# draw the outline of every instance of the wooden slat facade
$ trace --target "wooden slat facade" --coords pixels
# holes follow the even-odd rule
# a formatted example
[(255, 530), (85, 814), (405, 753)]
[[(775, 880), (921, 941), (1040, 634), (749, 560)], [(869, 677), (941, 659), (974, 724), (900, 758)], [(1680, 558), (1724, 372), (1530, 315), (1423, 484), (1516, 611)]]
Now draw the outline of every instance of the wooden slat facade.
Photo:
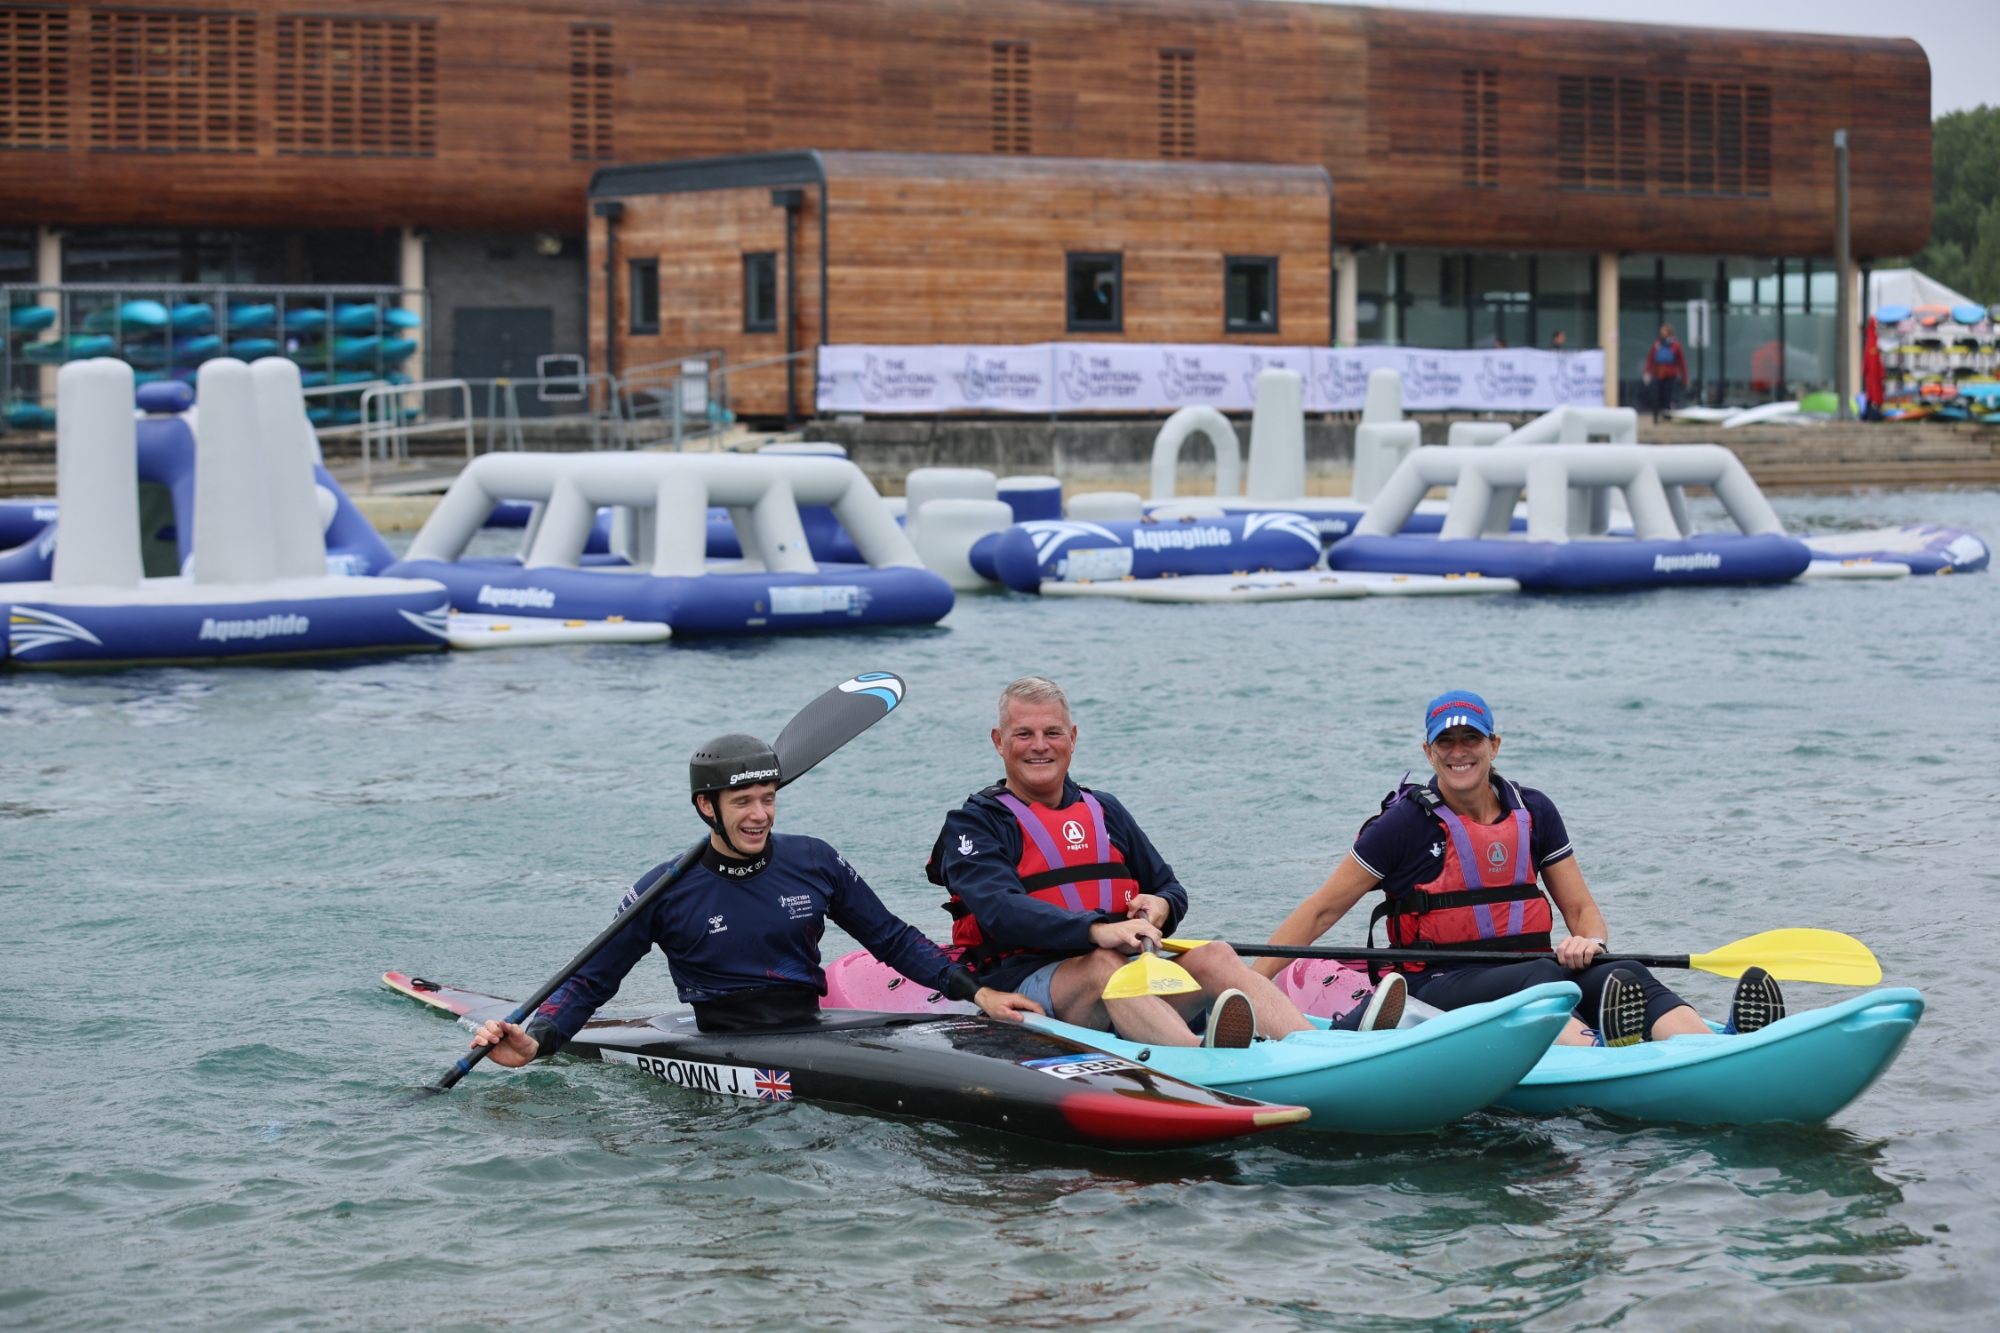
[[(721, 348), (731, 365), (780, 356), (789, 347), (783, 327), (768, 333), (745, 333), (743, 255), (754, 251), (777, 254), (780, 290), (795, 293), (790, 348), (809, 348), (822, 339), (847, 343), (1030, 343), (1071, 338), (1136, 342), (1326, 344), (1331, 334), (1333, 184), (1321, 168), (984, 156), (826, 152), (792, 173), (773, 163), (753, 185), (704, 186), (696, 164), (660, 183), (644, 168), (606, 170), (592, 187), (592, 198), (624, 205), (616, 230), (616, 363), (623, 371), (705, 348)], [(1067, 331), (1066, 255), (1075, 252), (1123, 255), (1121, 333)], [(1230, 256), (1272, 257), (1278, 261), (1278, 329), (1270, 333), (1231, 333), (1224, 327), (1224, 260)], [(631, 262), (658, 261), (660, 316), (657, 333), (633, 334), (627, 278)], [(592, 363), (605, 364), (605, 223), (598, 217), (591, 230)], [(742, 376), (732, 384), (735, 410), (760, 416), (785, 412), (784, 381), (776, 374)], [(785, 210), (772, 204), (772, 190), (790, 185), (802, 190), (792, 274), (785, 273)], [(811, 405), (810, 365), (797, 370), (793, 403)], [(821, 300), (821, 182), (826, 211), (825, 307)]]
[[(1928, 61), (1914, 42), (1465, 16), (1254, 0), (544, 0), (338, 0), (106, 5), (0, 1), (0, 88), (17, 103), (0, 108), (0, 223), (263, 227), (384, 226), (574, 232), (594, 165), (808, 148), (1158, 160), (1161, 156), (1325, 167), (1339, 187), (1336, 227), (1342, 242), (1510, 249), (1821, 255), (1831, 252), (1831, 132), (1851, 129), (1854, 251), (1864, 257), (1914, 252), (1929, 234)], [(1743, 99), (1768, 98), (1769, 190), (1672, 194), (1690, 95), (1733, 126), (1723, 137), (1743, 142)], [(1612, 132), (1639, 175), (1630, 191), (1563, 188), (1563, 80), (1613, 88)], [(133, 22), (108, 16), (214, 14), (201, 40), (226, 27), (230, 49), (202, 63), (147, 44), (144, 32), (188, 29), (192, 19), (165, 19), (118, 47)], [(229, 105), (216, 110), (213, 64), (227, 55)], [(996, 43), (1008, 45), (1006, 97), (996, 98)], [(1482, 109), (1467, 130), (1467, 75)]]

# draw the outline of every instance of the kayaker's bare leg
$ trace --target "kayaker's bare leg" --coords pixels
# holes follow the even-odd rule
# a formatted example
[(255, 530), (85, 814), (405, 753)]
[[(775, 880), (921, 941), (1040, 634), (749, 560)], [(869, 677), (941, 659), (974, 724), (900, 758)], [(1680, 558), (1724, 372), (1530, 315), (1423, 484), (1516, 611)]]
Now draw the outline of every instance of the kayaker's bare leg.
[(1107, 1001), (1101, 995), (1112, 974), (1132, 960), (1115, 949), (1099, 949), (1064, 961), (1050, 978), (1050, 994), (1058, 1020), (1102, 1031), (1114, 1030), (1126, 1040), (1164, 1046), (1196, 1046), (1201, 1042), (1182, 1016), (1164, 999), (1154, 995)]
[(1648, 1035), (1648, 1040), (1659, 1041), (1678, 1035), (1712, 1035), (1712, 1031), (1691, 1006), (1683, 1005), (1666, 1012), (1653, 1022)]
[(1559, 1045), (1589, 1047), (1597, 1044), (1590, 1032), (1580, 1020), (1572, 1016), (1554, 1044)]
[(1212, 941), (1177, 956), (1175, 960), (1203, 986), (1201, 995), (1175, 996), (1176, 1008), (1191, 1012), (1228, 989), (1242, 990), (1256, 1012), (1259, 1035), (1275, 1040), (1314, 1027), (1270, 979), (1252, 970), (1226, 942)]

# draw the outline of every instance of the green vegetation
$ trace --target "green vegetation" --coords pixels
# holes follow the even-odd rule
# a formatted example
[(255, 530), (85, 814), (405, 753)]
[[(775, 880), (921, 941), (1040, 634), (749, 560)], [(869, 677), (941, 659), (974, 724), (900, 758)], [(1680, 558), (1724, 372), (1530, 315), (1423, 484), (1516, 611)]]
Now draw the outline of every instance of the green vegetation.
[(2000, 107), (1983, 106), (1947, 114), (1933, 122), (1934, 215), (1930, 241), (1913, 261), (1919, 270), (1980, 302), (2000, 302)]

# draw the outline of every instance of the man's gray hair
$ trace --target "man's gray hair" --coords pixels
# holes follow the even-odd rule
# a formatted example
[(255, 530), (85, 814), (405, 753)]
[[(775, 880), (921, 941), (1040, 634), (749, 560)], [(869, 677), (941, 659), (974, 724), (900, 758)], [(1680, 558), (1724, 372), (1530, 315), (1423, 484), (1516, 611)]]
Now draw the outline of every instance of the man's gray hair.
[(1025, 676), (1009, 683), (1001, 692), (998, 702), (998, 725), (1004, 729), (1010, 703), (1016, 701), (1032, 704), (1056, 704), (1061, 706), (1066, 722), (1071, 721), (1069, 705), (1064, 691), (1052, 680), (1039, 676)]

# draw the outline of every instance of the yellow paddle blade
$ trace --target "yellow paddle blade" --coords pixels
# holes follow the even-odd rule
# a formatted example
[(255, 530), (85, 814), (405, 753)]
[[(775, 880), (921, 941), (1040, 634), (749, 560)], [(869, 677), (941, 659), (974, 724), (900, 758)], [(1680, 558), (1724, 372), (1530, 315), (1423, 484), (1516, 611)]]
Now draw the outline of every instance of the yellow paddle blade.
[(1200, 984), (1181, 966), (1151, 953), (1143, 953), (1113, 973), (1103, 993), (1105, 999), (1124, 999), (1152, 995), (1162, 996), (1200, 991)]
[(1690, 956), (1690, 967), (1728, 977), (1740, 976), (1749, 966), (1761, 966), (1778, 980), (1870, 987), (1879, 983), (1883, 976), (1876, 958), (1859, 940), (1839, 932), (1806, 928), (1790, 928), (1764, 932), (1726, 945), (1710, 953)]
[(1163, 939), (1158, 942), (1161, 949), (1177, 953), (1185, 953), (1210, 942), (1204, 940), (1182, 939)]

